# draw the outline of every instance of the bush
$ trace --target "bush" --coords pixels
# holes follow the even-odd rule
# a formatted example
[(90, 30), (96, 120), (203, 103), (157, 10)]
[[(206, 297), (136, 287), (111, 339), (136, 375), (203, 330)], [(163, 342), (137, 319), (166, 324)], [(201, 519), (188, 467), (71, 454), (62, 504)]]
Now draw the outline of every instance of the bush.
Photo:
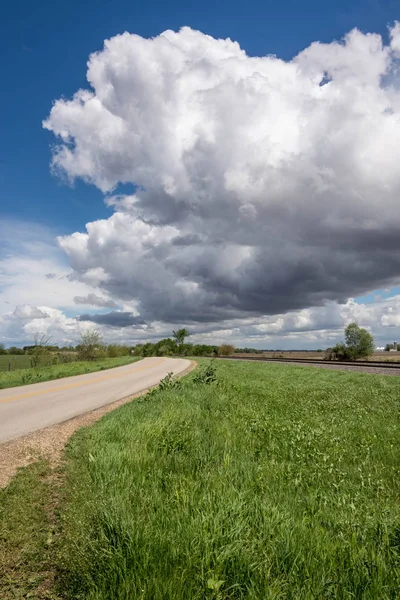
[(69, 351), (59, 351), (55, 356), (58, 364), (65, 364), (70, 363), (76, 361), (77, 357), (75, 354)]
[(214, 362), (212, 360), (208, 365), (202, 366), (196, 374), (193, 379), (194, 382), (200, 384), (209, 384), (217, 381), (217, 370)]
[(147, 401), (145, 400), (151, 398), (161, 392), (179, 389), (181, 386), (181, 381), (175, 378), (174, 377), (173, 372), (169, 372), (160, 382), (158, 386), (154, 388), (143, 398), (139, 402)]
[(38, 345), (39, 346), (35, 346), (33, 350), (28, 353), (31, 355), (31, 367), (35, 368), (43, 366), (50, 366), (56, 363), (57, 359), (47, 347)]
[(154, 356), (172, 356), (176, 355), (185, 356), (214, 356), (218, 354), (218, 347), (213, 345), (201, 344), (194, 345), (189, 343), (177, 343), (176, 339), (164, 338), (155, 343), (137, 344), (132, 350), (132, 355), (145, 357)]
[(216, 355), (218, 351), (218, 347), (209, 345), (202, 344), (200, 345), (194, 345), (192, 349), (192, 355), (195, 356), (211, 356)]
[(345, 344), (341, 342), (342, 343), (339, 343), (335, 346), (326, 350), (324, 359), (327, 360), (350, 360), (349, 357)]
[(126, 356), (131, 354), (130, 347), (129, 347), (125, 345), (112, 344), (107, 347), (107, 353), (108, 357), (113, 358), (115, 358), (121, 356)]
[(221, 356), (229, 356), (234, 354), (235, 349), (233, 345), (225, 344), (223, 344), (219, 346), (218, 351), (218, 355)]
[(180, 380), (176, 379), (174, 379), (173, 372), (169, 372), (166, 376), (166, 377), (161, 380), (158, 387), (159, 390), (162, 391), (179, 388), (181, 384)]

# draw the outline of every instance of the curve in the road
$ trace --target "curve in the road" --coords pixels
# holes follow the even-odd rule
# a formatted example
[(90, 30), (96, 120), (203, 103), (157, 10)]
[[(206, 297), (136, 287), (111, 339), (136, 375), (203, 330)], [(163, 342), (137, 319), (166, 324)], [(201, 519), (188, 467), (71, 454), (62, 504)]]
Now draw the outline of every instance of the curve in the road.
[(170, 372), (176, 375), (186, 370), (191, 364), (189, 360), (166, 358), (147, 358), (137, 363), (95, 373), (70, 377), (59, 382), (52, 381), (33, 384), (22, 387), (0, 390), (0, 443), (17, 438), (31, 432), (62, 422), (100, 407), (137, 393), (155, 385)]

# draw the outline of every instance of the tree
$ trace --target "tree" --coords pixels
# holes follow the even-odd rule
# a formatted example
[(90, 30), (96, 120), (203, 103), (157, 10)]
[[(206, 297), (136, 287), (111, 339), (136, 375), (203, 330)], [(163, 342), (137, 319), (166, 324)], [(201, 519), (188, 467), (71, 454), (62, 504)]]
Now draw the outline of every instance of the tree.
[(375, 347), (373, 336), (365, 329), (360, 327), (356, 322), (351, 322), (345, 329), (346, 350), (350, 360), (356, 360), (360, 358), (365, 358), (373, 354)]
[(150, 357), (155, 355), (156, 349), (155, 344), (148, 342), (142, 346), (141, 355), (143, 357)]
[(0, 343), (0, 355), (4, 355), (8, 353), (7, 352), (5, 348), (4, 344)]
[(176, 341), (170, 338), (166, 338), (161, 340), (154, 344), (154, 352), (156, 356), (171, 356), (177, 352), (177, 345)]
[(362, 328), (356, 323), (352, 321), (345, 329), (345, 337), (346, 343), (342, 342), (339, 343), (335, 346), (326, 350), (325, 356), (325, 360), (345, 360), (352, 361), (370, 356), (375, 351), (375, 345), (373, 337), (366, 329)]
[[(5, 351), (6, 354), (13, 355), (24, 355), (25, 353), (23, 349), (14, 346), (10, 346), (7, 351)], [(3, 354), (3, 352), (0, 352), (1, 353)]]
[(94, 329), (90, 329), (82, 333), (80, 343), (77, 347), (79, 360), (95, 360), (105, 355), (105, 349), (103, 339), (101, 335), (98, 331)]
[(190, 334), (189, 332), (186, 328), (182, 328), (176, 331), (173, 331), (173, 337), (176, 341), (178, 347), (182, 346), (184, 343), (186, 338), (191, 335)]
[(172, 356), (173, 353), (171, 347), (166, 344), (165, 344), (158, 346), (157, 355), (160, 356)]
[(385, 351), (389, 351), (393, 349), (394, 349), (394, 344), (392, 343), (387, 343), (385, 347)]

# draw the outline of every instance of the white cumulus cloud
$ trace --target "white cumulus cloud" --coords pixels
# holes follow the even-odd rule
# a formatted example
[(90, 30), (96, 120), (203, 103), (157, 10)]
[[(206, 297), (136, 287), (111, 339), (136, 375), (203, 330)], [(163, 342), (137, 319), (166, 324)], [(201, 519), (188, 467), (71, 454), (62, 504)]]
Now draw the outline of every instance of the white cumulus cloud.
[[(74, 281), (92, 282), (111, 297), (134, 303), (144, 321), (210, 323), (296, 313), (292, 325), (294, 333), (312, 327), (311, 306), (327, 310), (371, 289), (395, 285), (400, 276), (400, 256), (398, 252), (400, 173), (400, 82), (397, 68), (400, 49), (400, 28), (397, 22), (390, 31), (390, 45), (384, 45), (380, 36), (353, 30), (340, 41), (326, 44), (315, 42), (288, 62), (273, 56), (249, 57), (233, 40), (218, 40), (186, 27), (178, 32), (168, 31), (150, 40), (127, 32), (106, 41), (103, 50), (91, 55), (88, 64), (88, 90), (79, 90), (71, 100), (57, 99), (44, 125), (60, 140), (53, 157), (53, 168), (66, 174), (70, 180), (81, 178), (111, 195), (106, 199), (115, 212), (109, 219), (91, 222), (85, 231), (60, 238), (59, 243), (70, 259)], [(119, 183), (135, 185), (132, 195), (118, 195)], [(279, 321), (270, 329), (281, 330), (283, 324)]]

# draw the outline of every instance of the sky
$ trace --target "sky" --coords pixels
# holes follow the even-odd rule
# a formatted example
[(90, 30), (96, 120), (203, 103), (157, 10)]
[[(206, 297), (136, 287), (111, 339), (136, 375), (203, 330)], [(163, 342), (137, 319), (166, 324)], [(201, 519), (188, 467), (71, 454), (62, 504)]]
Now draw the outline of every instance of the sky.
[(84, 329), (98, 327), (107, 341), (135, 343), (167, 336), (177, 327), (186, 326), (198, 342), (228, 343), (259, 348), (316, 348), (330, 346), (343, 337), (343, 327), (354, 319), (373, 333), (379, 346), (400, 338), (399, 165), (400, 103), (400, 0), (321, 3), (316, 1), (180, 2), (74, 1), (16, 1), (5, 6), (0, 24), (1, 128), (0, 165), (0, 342), (8, 346), (30, 344), (36, 333), (50, 335), (55, 343), (77, 343)]

